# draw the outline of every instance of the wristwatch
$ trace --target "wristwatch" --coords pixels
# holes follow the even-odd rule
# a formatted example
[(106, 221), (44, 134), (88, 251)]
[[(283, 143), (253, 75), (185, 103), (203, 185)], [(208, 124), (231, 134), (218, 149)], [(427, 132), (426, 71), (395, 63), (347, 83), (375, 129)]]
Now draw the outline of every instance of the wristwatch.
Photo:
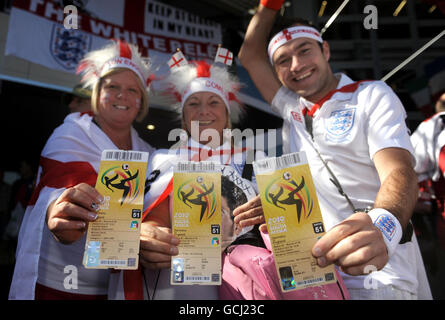
[(411, 241), (414, 229), (411, 221), (410, 220), (407, 226), (403, 231), (401, 239), (399, 243), (399, 244), (403, 244), (407, 242)]

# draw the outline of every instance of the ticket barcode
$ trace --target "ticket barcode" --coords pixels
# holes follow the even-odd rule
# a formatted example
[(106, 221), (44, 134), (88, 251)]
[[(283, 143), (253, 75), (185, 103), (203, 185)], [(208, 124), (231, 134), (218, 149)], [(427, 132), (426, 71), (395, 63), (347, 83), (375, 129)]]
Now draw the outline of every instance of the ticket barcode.
[(128, 264), (126, 264), (130, 267), (134, 267), (136, 264), (136, 258), (128, 258)]
[(259, 174), (270, 171), (273, 171), (293, 166), (302, 164), (307, 163), (305, 153), (303, 152), (299, 152), (297, 153), (293, 153), (284, 155), (280, 157), (263, 159), (253, 162), (254, 171)]
[(210, 277), (206, 276), (186, 276), (185, 279), (186, 281), (201, 282), (206, 282), (210, 281)]
[(102, 156), (102, 160), (113, 161), (147, 161), (148, 159), (148, 153), (146, 152), (131, 151), (117, 150), (104, 150)]
[(99, 265), (106, 266), (120, 266), (125, 265), (127, 264), (127, 260), (99, 260)]
[(220, 170), (220, 165), (214, 162), (178, 162), (175, 168), (176, 173), (177, 172), (219, 172)]
[(325, 281), (324, 280), (324, 278), (320, 277), (318, 278), (310, 279), (297, 282), (296, 281), (296, 286), (298, 287), (300, 286), (313, 284), (321, 282)]

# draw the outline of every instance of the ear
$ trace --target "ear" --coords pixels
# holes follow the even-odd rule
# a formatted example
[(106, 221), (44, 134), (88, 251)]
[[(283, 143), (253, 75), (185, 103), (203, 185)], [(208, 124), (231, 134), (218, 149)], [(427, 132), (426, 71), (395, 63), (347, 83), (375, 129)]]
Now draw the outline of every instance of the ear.
[(322, 51), (324, 56), (327, 62), (328, 60), (329, 62), (330, 56), (330, 49), (329, 45), (327, 41), (323, 41), (322, 47), (323, 49)]

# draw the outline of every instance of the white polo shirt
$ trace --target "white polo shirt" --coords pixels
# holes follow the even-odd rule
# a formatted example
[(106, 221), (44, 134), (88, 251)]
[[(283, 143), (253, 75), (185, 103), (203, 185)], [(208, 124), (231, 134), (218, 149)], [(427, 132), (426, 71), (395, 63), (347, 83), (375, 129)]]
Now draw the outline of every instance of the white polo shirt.
[[(413, 153), (405, 121), (406, 115), (405, 109), (396, 95), (383, 81), (368, 81), (355, 83), (344, 74), (336, 74), (340, 79), (337, 90), (313, 115), (313, 140), (307, 131), (302, 110), (312, 108), (314, 104), (283, 87), (277, 93), (272, 102), (272, 108), (282, 116), (287, 127), (287, 145), (284, 149), (290, 152), (306, 151), (326, 229), (328, 230), (351, 215), (352, 211), (344, 196), (340, 195), (334, 184), (330, 181), (331, 177), (314, 149), (317, 148), (339, 181), (343, 189), (356, 208), (364, 208), (373, 204), (380, 187), (380, 181), (372, 159), (377, 151), (390, 147), (403, 148)], [(382, 271), (372, 273), (372, 280), (363, 276), (351, 276), (343, 274), (347, 288), (364, 288), (366, 280), (371, 281), (376, 280), (383, 285), (392, 284), (398, 288), (416, 293), (418, 284), (416, 275), (415, 252), (410, 242), (400, 246)]]

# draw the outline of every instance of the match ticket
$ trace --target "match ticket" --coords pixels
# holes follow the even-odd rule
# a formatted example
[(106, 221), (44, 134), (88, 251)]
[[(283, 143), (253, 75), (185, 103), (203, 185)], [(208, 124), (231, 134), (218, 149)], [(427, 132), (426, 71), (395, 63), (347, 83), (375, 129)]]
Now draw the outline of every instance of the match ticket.
[(86, 268), (97, 269), (113, 268), (118, 269), (138, 269), (141, 221), (142, 217), (146, 171), (148, 159), (148, 152), (113, 150), (103, 150), (95, 189), (104, 196), (104, 201), (100, 206), (97, 220), (90, 223), (88, 228), (83, 263)]
[(212, 162), (179, 162), (175, 168), (173, 179), (173, 194), (172, 231), (174, 235), (180, 239), (179, 254), (172, 258), (171, 285), (221, 285), (221, 170), (220, 165)]
[(335, 270), (333, 265), (320, 269), (311, 253), (312, 248), (316, 242), (325, 232), (324, 226), (312, 177), (305, 152), (288, 154), (277, 158), (268, 158), (254, 162), (253, 165), (258, 185), (262, 205), (273, 250), (277, 272), (280, 278), (282, 291), (287, 292), (311, 286), (336, 282)]

